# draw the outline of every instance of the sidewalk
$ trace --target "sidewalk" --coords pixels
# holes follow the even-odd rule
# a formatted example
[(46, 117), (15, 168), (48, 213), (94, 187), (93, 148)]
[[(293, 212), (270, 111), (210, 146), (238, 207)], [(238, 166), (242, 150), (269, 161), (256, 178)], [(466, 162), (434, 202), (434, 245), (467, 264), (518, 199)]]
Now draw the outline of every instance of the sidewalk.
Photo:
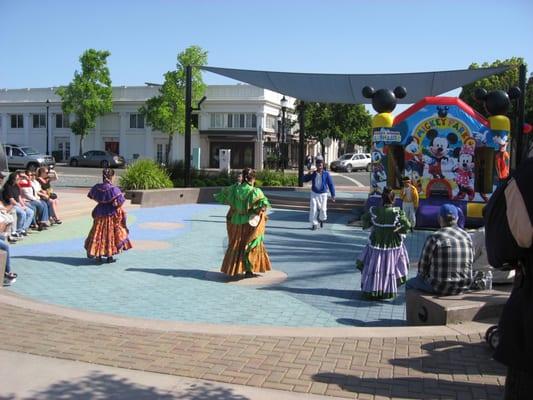
[(169, 400), (174, 399), (197, 400), (243, 400), (247, 399), (268, 400), (279, 398), (290, 400), (317, 400), (334, 399), (334, 397), (283, 392), (271, 389), (260, 389), (247, 386), (218, 383), (169, 375), (124, 369), (66, 360), (0, 350), (0, 374), (2, 381), (0, 392), (0, 399), (27, 399), (38, 400), (62, 398), (76, 400), (88, 398), (93, 399), (152, 399)]
[[(71, 391), (70, 398), (76, 399), (90, 387), (93, 393), (112, 399), (111, 392), (125, 393), (114, 398), (153, 398), (216, 399), (309, 398), (307, 394), (364, 399), (402, 398), (415, 399), (501, 399), (505, 369), (491, 359), (491, 353), (482, 336), (488, 325), (476, 323), (444, 327), (369, 327), (363, 318), (380, 316), (385, 303), (372, 303), (370, 308), (354, 298), (353, 269), (342, 264), (324, 265), (335, 280), (328, 281), (321, 270), (303, 263), (300, 270), (285, 268), (298, 262), (291, 254), (310, 243), (313, 248), (336, 241), (343, 251), (338, 251), (335, 261), (352, 259), (351, 244), (356, 238), (348, 227), (333, 223), (317, 234), (298, 227), (306, 223), (306, 213), (295, 214), (279, 209), (278, 216), (269, 221), (271, 254), (280, 269), (290, 271), (284, 290), (260, 290), (232, 287), (219, 282), (207, 282), (192, 258), (198, 253), (203, 261), (210, 257), (202, 247), (202, 238), (224, 235), (224, 213), (205, 208), (205, 217), (188, 217), (191, 228), (178, 228), (174, 231), (154, 229), (154, 221), (140, 220), (150, 214), (148, 210), (130, 207), (141, 235), (143, 225), (153, 240), (184, 247), (181, 253), (168, 253), (172, 264), (186, 259), (189, 269), (172, 265), (165, 269), (160, 265), (166, 250), (158, 250), (157, 273), (145, 266), (143, 271), (124, 272), (121, 268), (132, 269), (130, 264), (154, 257), (151, 253), (138, 250), (111, 267), (74, 264), (80, 256), (35, 260), (21, 257), (16, 261), (28, 264), (16, 286), (61, 291), (70, 280), (62, 281), (61, 271), (76, 280), (96, 275), (100, 283), (59, 293), (66, 301), (65, 306), (48, 304), (7, 290), (0, 290), (0, 375), (6, 384), (0, 385), (0, 398), (17, 399), (21, 398), (56, 399), (60, 390)], [(135, 285), (135, 297), (142, 297), (157, 287), (160, 296), (147, 303), (147, 317), (134, 317), (73, 309), (72, 297), (113, 294), (118, 304), (128, 305), (136, 300), (125, 295), (124, 286)], [(81, 216), (88, 216), (94, 204), (86, 196), (86, 190), (58, 190), (66, 235), (70, 225), (77, 224)], [(195, 322), (186, 322), (182, 319), (164, 320), (155, 311), (170, 306), (170, 311), (195, 307), (193, 303), (184, 301), (190, 286), (196, 303), (219, 306), (209, 323), (199, 323), (205, 315), (196, 316)], [(351, 310), (355, 313), (349, 321), (337, 324), (300, 328), (298, 309), (313, 309), (333, 320)], [(289, 318), (276, 314), (270, 326), (254, 326), (256, 314), (242, 311), (249, 302), (257, 314), (265, 308), (273, 310), (276, 304), (263, 303), (264, 298), (287, 301), (276, 306), (291, 311)], [(36, 246), (43, 256), (67, 248), (64, 241)], [(241, 318), (239, 323), (213, 323), (217, 315), (232, 313)], [(171, 224), (170, 207), (159, 218)], [(239, 300), (245, 303), (231, 311), (226, 304), (239, 305)], [(53, 228), (35, 240), (55, 234)], [(211, 293), (214, 302), (208, 303), (204, 293)], [(205, 285), (205, 291), (199, 292), (194, 285)], [(282, 328), (282, 317), (290, 323)], [(243, 385), (247, 387), (229, 387), (224, 384)], [(359, 319), (361, 327), (351, 327)], [(23, 246), (16, 251), (28, 251)]]

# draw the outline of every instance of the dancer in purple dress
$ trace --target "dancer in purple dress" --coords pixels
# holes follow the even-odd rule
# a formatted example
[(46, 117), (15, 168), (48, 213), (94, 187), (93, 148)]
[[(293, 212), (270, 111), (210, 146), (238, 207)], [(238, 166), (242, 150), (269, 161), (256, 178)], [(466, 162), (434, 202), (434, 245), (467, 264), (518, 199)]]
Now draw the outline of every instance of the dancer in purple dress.
[(408, 273), (409, 259), (407, 250), (403, 242), (404, 235), (410, 230), (411, 226), (404, 212), (399, 208), (393, 206), (395, 195), (391, 188), (384, 188), (382, 196), (383, 207), (372, 207), (362, 217), (363, 229), (372, 228), (368, 243), (357, 261), (357, 268), (362, 271), (361, 286), (364, 297), (370, 299), (390, 299), (396, 296), (399, 285), (405, 283)]

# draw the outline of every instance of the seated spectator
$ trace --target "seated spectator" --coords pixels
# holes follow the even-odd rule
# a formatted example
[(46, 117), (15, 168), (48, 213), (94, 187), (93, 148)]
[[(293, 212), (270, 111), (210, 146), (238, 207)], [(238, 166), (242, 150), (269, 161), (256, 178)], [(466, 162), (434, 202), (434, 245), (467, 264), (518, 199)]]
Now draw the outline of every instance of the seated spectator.
[(48, 169), (47, 167), (41, 167), (37, 169), (36, 180), (41, 187), (41, 191), (38, 191), (39, 195), (47, 204), (49, 208), (49, 213), (50, 219), (52, 223), (61, 224), (62, 222), (58, 217), (58, 201), (57, 194), (52, 191), (51, 182), (58, 180), (58, 177), (56, 171), (52, 169)]
[(19, 173), (20, 178), (18, 184), (21, 192), (21, 196), (26, 205), (30, 207), (34, 210), (34, 221), (37, 221), (37, 229), (40, 231), (45, 230), (49, 225), (49, 216), (47, 203), (41, 200), (37, 195), (32, 184), (32, 180), (36, 174), (32, 171), (28, 170), (24, 173)]
[(20, 190), (18, 186), (19, 176), (18, 172), (12, 172), (9, 176), (2, 190), (2, 198), (3, 202), (6, 207), (12, 206), (16, 212), (17, 219), (16, 236), (25, 236), (28, 234), (28, 230), (33, 220), (34, 212), (30, 207), (27, 207), (20, 194)]
[(2, 233), (0, 233), (0, 250), (6, 251), (6, 265), (3, 282), (3, 286), (9, 286), (16, 281), (17, 274), (11, 271), (10, 261), (9, 244), (5, 242), (6, 236)]
[(0, 236), (3, 235), (8, 242), (12, 243), (16, 243), (17, 238), (11, 235), (15, 232), (16, 220), (16, 213), (14, 218), (11, 211), (2, 204), (0, 204)]
[[(9, 239), (10, 243), (14, 243), (16, 240), (22, 238), (16, 232), (17, 221), (16, 210), (11, 206), (4, 206), (3, 201), (0, 201), (0, 223), (6, 224)], [(0, 180), (4, 181), (2, 180), (9, 175), (8, 174), (0, 170)]]
[(472, 282), (472, 270), (474, 254), (472, 240), (469, 234), (458, 226), (459, 213), (455, 205), (445, 204), (440, 208), (439, 217), (440, 229), (427, 238), (423, 248), (418, 267), (418, 275), (407, 282), (406, 289), (417, 289), (429, 293), (440, 295), (449, 295), (458, 294), (469, 289)]

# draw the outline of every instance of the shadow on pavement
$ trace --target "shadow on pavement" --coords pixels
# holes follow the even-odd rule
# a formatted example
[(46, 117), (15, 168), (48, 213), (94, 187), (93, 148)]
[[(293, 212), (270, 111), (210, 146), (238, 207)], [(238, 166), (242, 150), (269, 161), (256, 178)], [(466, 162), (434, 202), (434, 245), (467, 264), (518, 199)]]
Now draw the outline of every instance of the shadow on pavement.
[(73, 266), (95, 266), (100, 265), (93, 259), (81, 257), (52, 256), (14, 256), (13, 259), (25, 259), (37, 261), (48, 262), (52, 262), (60, 264), (68, 265)]
[(185, 393), (176, 397), (176, 399), (193, 400), (249, 400), (250, 398), (245, 396), (234, 393), (232, 389), (218, 386), (216, 384), (208, 383), (201, 383), (203, 384), (193, 385), (187, 389)]
[(379, 327), (402, 326), (406, 326), (406, 321), (397, 319), (380, 319), (376, 321), (366, 321), (357, 319), (349, 318), (338, 318), (336, 321), (340, 324), (349, 326), (366, 327)]
[[(360, 371), (354, 371), (353, 375), (344, 373), (328, 372), (319, 373), (312, 376), (313, 381), (339, 386), (344, 390), (356, 393), (387, 397), (399, 397), (409, 399), (443, 398), (447, 399), (468, 398), (503, 398), (503, 386), (492, 383), (482, 383), (483, 377), (489, 375), (498, 375), (505, 376), (505, 368), (491, 359), (491, 351), (483, 342), (471, 343), (456, 341), (438, 341), (424, 344), (419, 348), (428, 352), (418, 357), (394, 358), (388, 361), (392, 368), (363, 367)], [(371, 368), (376, 371), (371, 373), (367, 368)], [(378, 378), (379, 374), (387, 377)], [(392, 378), (393, 370), (396, 377)], [(429, 375), (421, 376), (422, 372)], [(401, 371), (403, 376), (397, 376)]]
[(140, 272), (172, 277), (179, 278), (189, 278), (201, 280), (206, 281), (221, 282), (223, 278), (218, 274), (212, 273), (208, 273), (212, 271), (193, 269), (174, 269), (152, 268), (128, 268), (124, 270), (127, 272)]
[[(346, 299), (361, 299), (362, 297), (359, 290), (332, 289), (322, 288), (303, 288), (280, 286), (271, 287), (259, 288), (259, 290), (283, 291), (291, 293), (303, 294), (316, 295), (322, 296), (339, 298)], [(370, 301), (369, 306), (373, 305)]]
[[(113, 375), (95, 372), (76, 380), (66, 381), (60, 381), (51, 385), (47, 388), (33, 393), (24, 399), (41, 400), (55, 400), (60, 399), (65, 400), (118, 399), (139, 400), (143, 399), (158, 400), (173, 400), (177, 399), (190, 400), (213, 400), (217, 399), (224, 400), (248, 400), (248, 398), (233, 392), (232, 388), (227, 388), (208, 383), (203, 383), (192, 385), (176, 394), (172, 394), (153, 387), (139, 385), (127, 379)], [(0, 397), (4, 400), (11, 400), (20, 399), (15, 394)]]
[[(451, 380), (441, 380), (433, 378), (411, 377), (379, 378), (363, 378), (356, 376), (338, 373), (318, 373), (311, 378), (315, 381), (339, 386), (343, 390), (355, 393), (382, 396), (387, 399), (391, 397), (395, 398), (410, 399), (458, 399), (460, 398), (471, 399), (503, 398), (503, 388), (497, 385), (468, 382), (455, 382)], [(491, 394), (491, 398), (487, 396), (487, 392)], [(477, 394), (472, 398), (472, 392)]]
[(444, 340), (422, 344), (420, 348), (429, 354), (420, 357), (400, 358), (391, 359), (390, 363), (395, 366), (413, 368), (426, 373), (457, 374), (469, 374), (473, 373), (483, 375), (505, 375), (505, 367), (492, 360), (492, 351), (485, 342), (471, 343), (449, 340)]

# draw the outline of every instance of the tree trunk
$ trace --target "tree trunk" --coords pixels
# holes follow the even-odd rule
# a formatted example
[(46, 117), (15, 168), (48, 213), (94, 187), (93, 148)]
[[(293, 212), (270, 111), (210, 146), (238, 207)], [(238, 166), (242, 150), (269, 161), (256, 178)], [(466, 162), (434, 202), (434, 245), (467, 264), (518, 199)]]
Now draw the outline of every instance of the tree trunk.
[(80, 135), (80, 140), (79, 151), (79, 155), (80, 157), (83, 153), (83, 141), (84, 135)]
[(168, 145), (167, 146), (165, 158), (167, 167), (169, 165), (170, 157), (170, 153), (172, 145), (173, 137), (173, 133), (169, 135)]

